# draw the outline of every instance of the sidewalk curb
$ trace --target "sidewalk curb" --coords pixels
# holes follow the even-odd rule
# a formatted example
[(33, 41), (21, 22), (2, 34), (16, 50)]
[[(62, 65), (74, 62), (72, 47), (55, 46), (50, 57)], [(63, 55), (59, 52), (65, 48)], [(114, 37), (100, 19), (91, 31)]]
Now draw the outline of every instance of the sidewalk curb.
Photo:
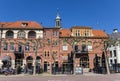
[[(23, 77), (21, 76), (28, 77), (32, 77), (30, 76), (35, 77), (37, 77), (40, 76), (38, 77), (43, 76), (55, 76), (53, 77), (58, 76), (105, 76), (105, 74), (100, 74), (90, 73), (76, 74), (77, 75), (69, 74), (55, 74), (57, 75), (49, 74), (45, 73), (44, 75), (44, 73), (42, 74), (31, 75), (29, 74), (25, 74), (11, 75), (0, 75), (0, 77)], [(119, 75), (120, 75), (120, 74), (116, 74)], [(113, 75), (112, 73), (111, 75)]]

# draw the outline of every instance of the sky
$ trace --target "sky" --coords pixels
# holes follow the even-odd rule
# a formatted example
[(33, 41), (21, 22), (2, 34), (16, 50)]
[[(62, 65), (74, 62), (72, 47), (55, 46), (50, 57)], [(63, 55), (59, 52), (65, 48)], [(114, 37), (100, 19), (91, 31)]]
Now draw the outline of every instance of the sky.
[(104, 30), (108, 33), (112, 33), (113, 31), (113, 29), (118, 29), (119, 32), (120, 30), (120, 0), (0, 0), (0, 22), (7, 22), (24, 21), (35, 21), (42, 24), (42, 26), (49, 27), (54, 27), (55, 25), (55, 20), (57, 11), (59, 11), (60, 16), (62, 20), (62, 27), (65, 28), (70, 28), (73, 26), (89, 26), (93, 28), (93, 29), (97, 29)]

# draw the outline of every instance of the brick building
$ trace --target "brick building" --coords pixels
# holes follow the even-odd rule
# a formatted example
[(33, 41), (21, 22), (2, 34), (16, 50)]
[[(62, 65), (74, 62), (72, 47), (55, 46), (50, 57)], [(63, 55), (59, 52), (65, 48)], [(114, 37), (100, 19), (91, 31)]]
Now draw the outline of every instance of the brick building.
[(29, 21), (7, 22), (0, 22), (1, 35), (2, 37), (1, 41), (0, 61), (0, 67), (3, 68), (7, 66), (9, 66), (13, 68), (16, 68), (18, 65), (22, 67), (25, 63), (26, 64), (28, 69), (31, 69), (34, 65), (35, 58), (36, 60), (36, 66), (40, 68), (45, 72), (51, 73), (54, 69), (57, 73), (58, 70), (64, 73), (69, 72), (73, 72), (74, 68), (78, 66), (80, 66), (84, 68), (84, 71), (87, 71), (94, 68), (95, 60), (95, 56), (96, 54), (99, 58), (99, 63), (101, 66), (101, 61), (103, 44), (101, 44), (102, 41), (108, 39), (108, 37), (106, 33), (104, 31), (100, 30), (94, 30), (90, 27), (82, 26), (75, 26), (69, 29), (62, 29), (61, 23), (61, 19), (59, 15), (60, 14), (57, 14), (55, 27), (44, 27), (37, 23), (38, 22)]

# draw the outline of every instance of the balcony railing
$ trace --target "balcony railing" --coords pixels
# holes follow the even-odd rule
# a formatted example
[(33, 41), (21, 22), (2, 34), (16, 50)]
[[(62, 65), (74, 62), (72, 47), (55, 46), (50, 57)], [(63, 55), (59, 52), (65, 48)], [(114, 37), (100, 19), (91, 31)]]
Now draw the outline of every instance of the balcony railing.
[(23, 54), (25, 52), (23, 50), (19, 51), (20, 50), (14, 50), (14, 53), (17, 54)]
[(75, 50), (75, 53), (78, 54), (78, 53), (81, 54), (87, 54), (88, 52), (88, 50)]
[(36, 36), (28, 36), (28, 38), (36, 38)]

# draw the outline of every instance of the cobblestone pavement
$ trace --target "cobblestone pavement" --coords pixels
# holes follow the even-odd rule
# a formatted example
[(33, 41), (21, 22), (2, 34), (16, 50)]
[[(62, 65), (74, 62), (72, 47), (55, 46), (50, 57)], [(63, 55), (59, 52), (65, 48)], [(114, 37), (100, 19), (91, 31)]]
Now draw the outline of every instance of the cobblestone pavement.
[(37, 76), (29, 75), (25, 75), (21, 74), (23, 75), (10, 75), (6, 76), (4, 75), (0, 75), (0, 81), (120, 81), (120, 74), (112, 74), (108, 75), (96, 74), (90, 74), (76, 75), (45, 75), (47, 74), (41, 75), (35, 75)]

